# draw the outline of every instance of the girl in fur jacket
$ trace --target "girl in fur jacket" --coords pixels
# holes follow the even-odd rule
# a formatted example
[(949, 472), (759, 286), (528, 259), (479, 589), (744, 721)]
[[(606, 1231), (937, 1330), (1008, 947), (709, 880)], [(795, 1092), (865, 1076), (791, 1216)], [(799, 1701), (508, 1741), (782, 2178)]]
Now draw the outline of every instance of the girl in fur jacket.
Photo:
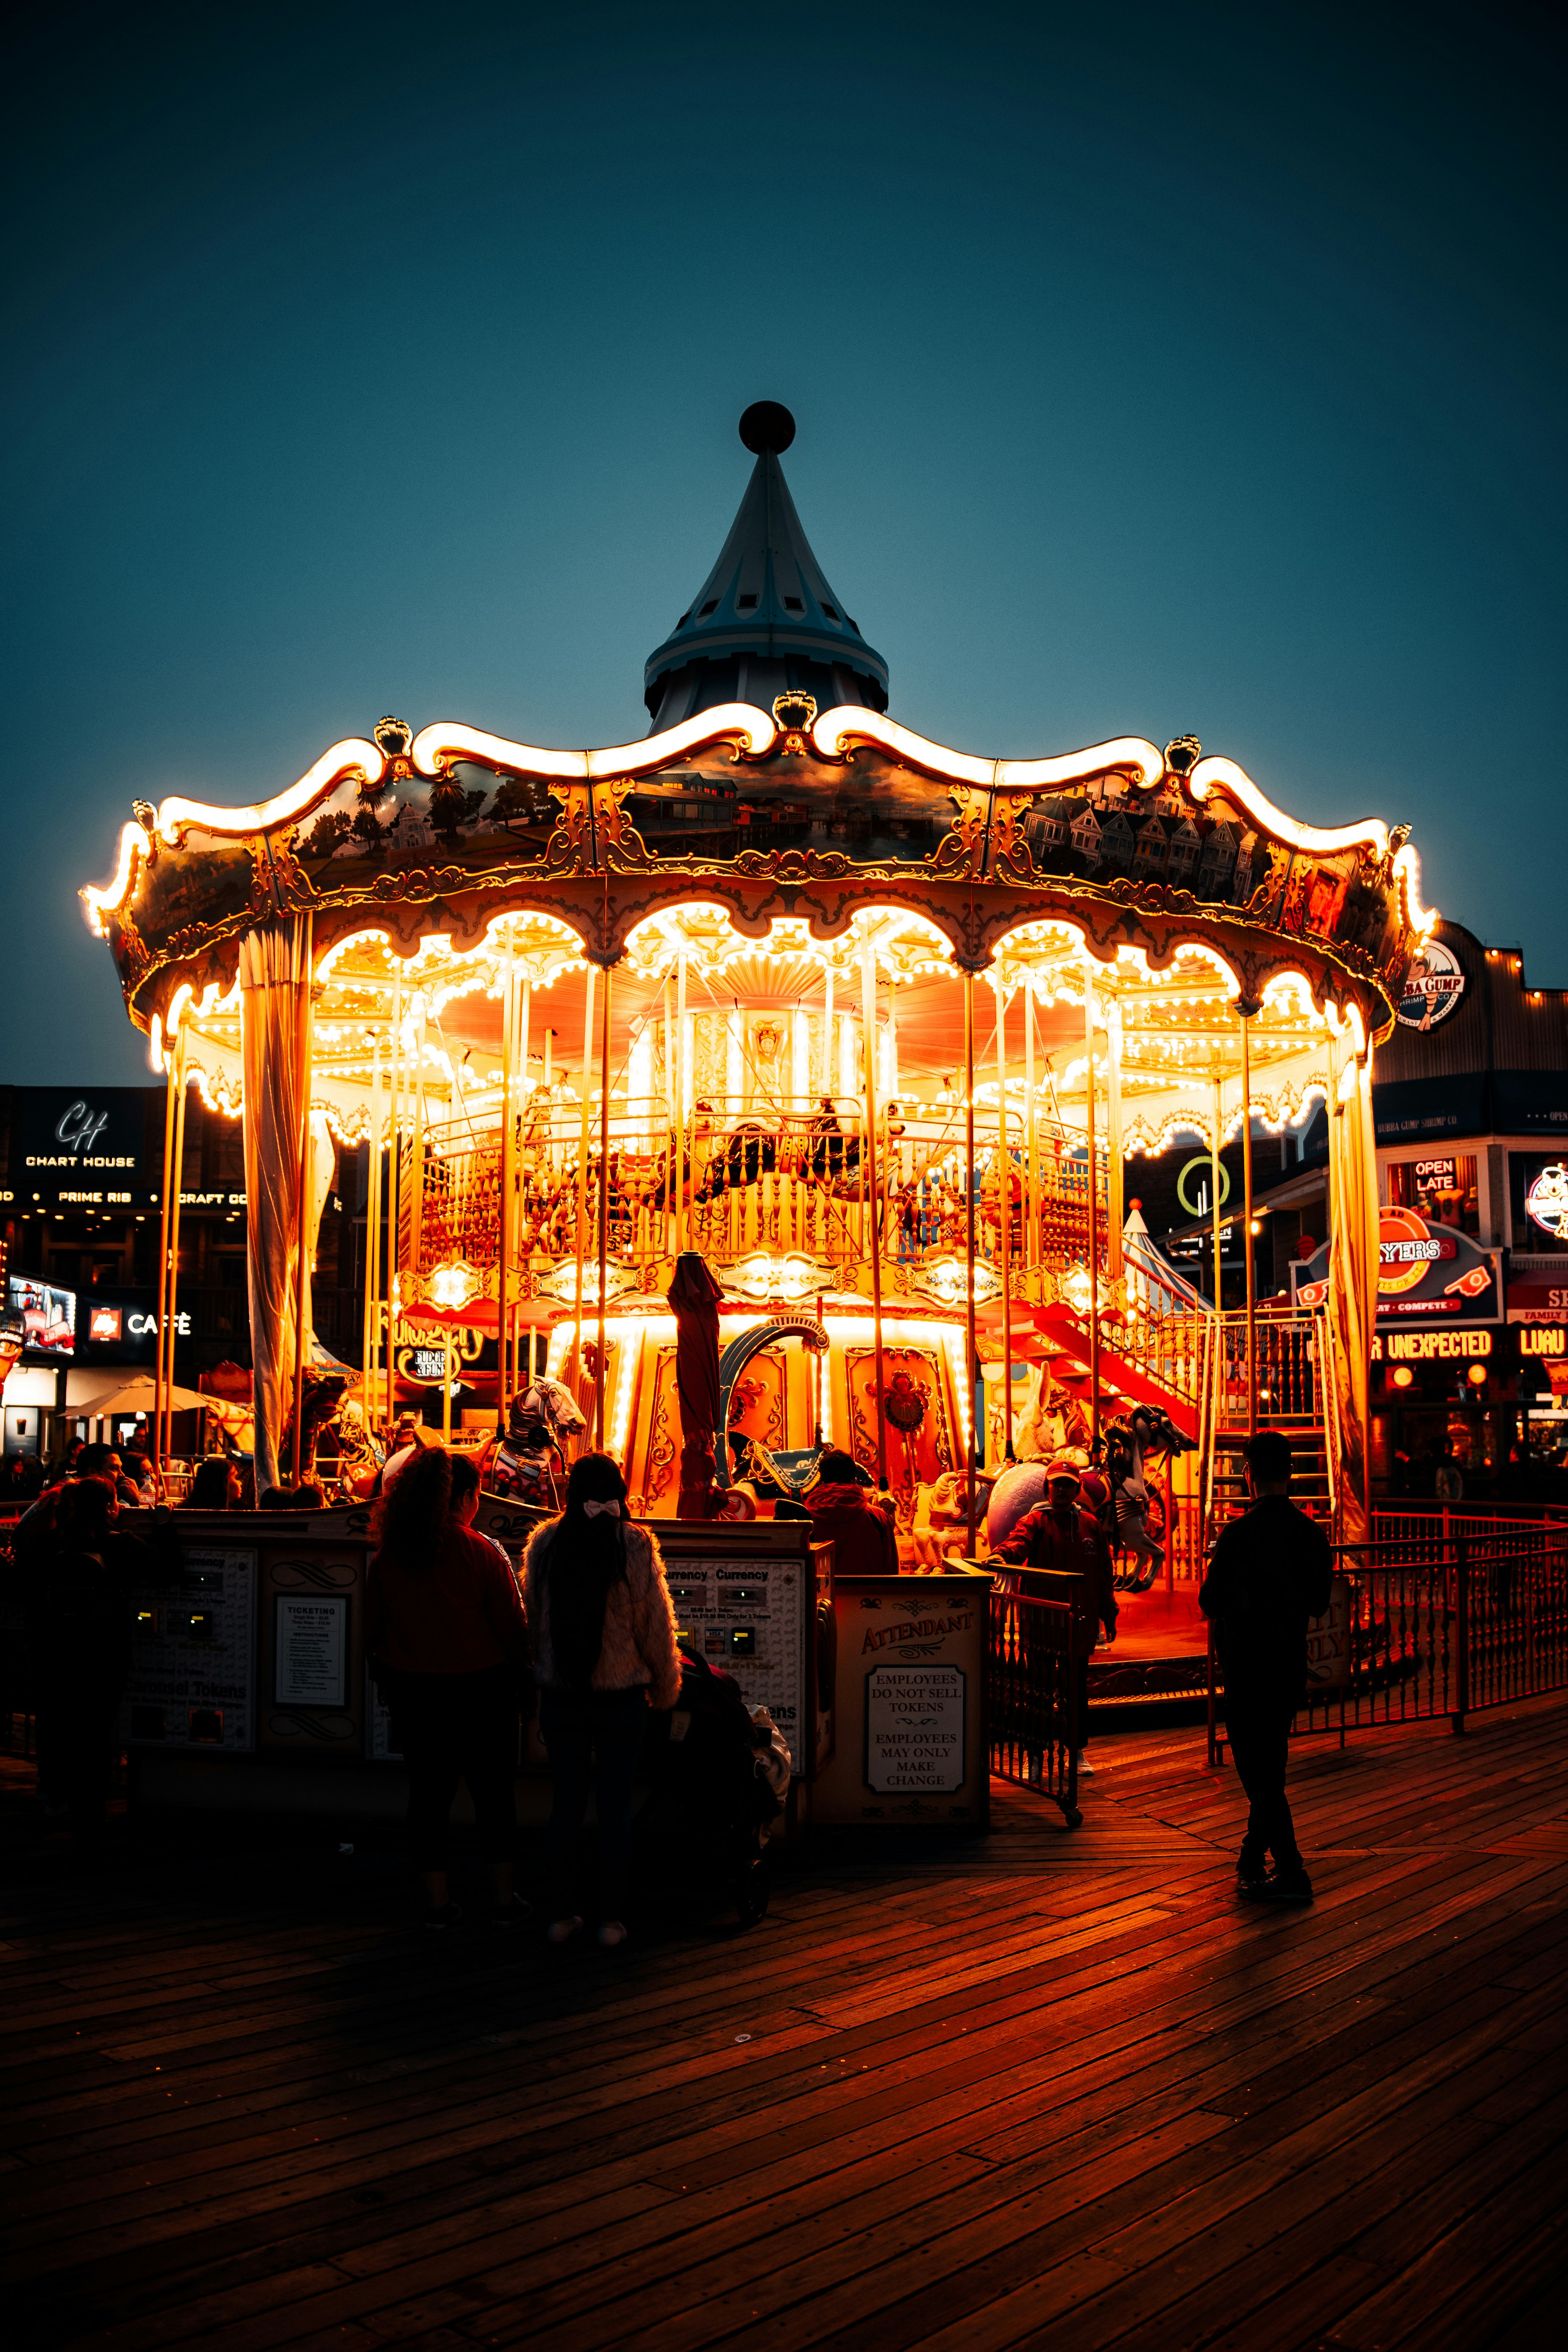
[(552, 1775), (552, 1807), (548, 1834), (551, 1898), (550, 1941), (563, 1944), (583, 1928), (583, 1918), (570, 1909), (574, 1862), (592, 1779), (599, 1826), (600, 1945), (612, 1948), (626, 1939), (623, 1915), (630, 1848), (630, 1804), (648, 1710), (674, 1706), (680, 1690), (675, 1622), (658, 1546), (650, 1529), (627, 1521), (626, 1482), (609, 1455), (590, 1453), (572, 1465), (563, 1514), (535, 1530), (524, 1556), (525, 1597), (540, 1695), (540, 1725)]

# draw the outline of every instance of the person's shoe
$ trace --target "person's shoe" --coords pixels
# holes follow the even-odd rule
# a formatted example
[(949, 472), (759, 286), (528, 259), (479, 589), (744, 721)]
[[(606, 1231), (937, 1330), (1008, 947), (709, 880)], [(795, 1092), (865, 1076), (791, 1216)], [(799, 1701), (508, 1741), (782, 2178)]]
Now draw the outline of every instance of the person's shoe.
[(462, 1916), (460, 1906), (449, 1900), (445, 1906), (427, 1909), (424, 1916), (423, 1925), (427, 1932), (442, 1932), (456, 1924)]
[(1257, 1892), (1268, 1878), (1268, 1866), (1266, 1854), (1254, 1857), (1244, 1851), (1238, 1858), (1237, 1868), (1237, 1884), (1239, 1891), (1247, 1894)]
[(489, 1913), (489, 1923), (493, 1928), (509, 1929), (520, 1924), (531, 1915), (532, 1908), (521, 1895), (514, 1893), (507, 1904), (494, 1906)]
[(1088, 1758), (1087, 1750), (1080, 1748), (1077, 1753), (1075, 1760), (1079, 1778), (1093, 1777), (1095, 1769)]
[(1311, 1884), (1304, 1867), (1298, 1866), (1289, 1870), (1276, 1870), (1258, 1881), (1247, 1885), (1245, 1891), (1255, 1899), (1284, 1905), (1308, 1904), (1314, 1898)]
[(556, 1946), (564, 1945), (582, 1929), (584, 1923), (581, 1916), (573, 1915), (552, 1920), (546, 1929), (547, 1940)]
[(618, 1920), (609, 1920), (601, 1924), (597, 1931), (597, 1941), (600, 1947), (606, 1949), (617, 1948), (627, 1940), (628, 1931), (625, 1925)]

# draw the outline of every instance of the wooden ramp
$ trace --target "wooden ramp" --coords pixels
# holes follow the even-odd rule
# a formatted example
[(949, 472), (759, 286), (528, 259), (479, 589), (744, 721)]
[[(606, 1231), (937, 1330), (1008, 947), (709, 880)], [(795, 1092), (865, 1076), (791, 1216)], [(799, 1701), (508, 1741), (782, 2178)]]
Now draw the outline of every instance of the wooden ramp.
[(98, 1877), (72, 1877), (24, 1812), (16, 1764), (0, 1845), (9, 1855), (5, 1940), (3, 2200), (9, 2342), (114, 2347), (538, 2347), (541, 2352), (671, 2352), (721, 2344), (983, 2352), (1016, 2346), (1521, 2352), (1560, 2341), (1568, 2191), (1563, 1976), (1568, 1951), (1568, 1702), (1477, 1719), (1464, 1740), (1437, 1727), (1303, 1747), (1294, 1766), (1300, 1824), (1321, 1893), (1310, 1912), (1260, 1915), (1231, 1891), (1240, 1812), (1233, 1773), (1205, 1776), (1195, 1732), (1102, 1741), (1076, 1835), (1035, 1800), (999, 1789), (993, 1834), (975, 1843), (845, 1836), (781, 1879), (771, 1919), (752, 1935), (656, 1923), (620, 1955), (505, 1948), (477, 1926), (437, 1940), (412, 1927), (408, 1877), (392, 1853), (286, 1844), (264, 1830), (124, 1828)]

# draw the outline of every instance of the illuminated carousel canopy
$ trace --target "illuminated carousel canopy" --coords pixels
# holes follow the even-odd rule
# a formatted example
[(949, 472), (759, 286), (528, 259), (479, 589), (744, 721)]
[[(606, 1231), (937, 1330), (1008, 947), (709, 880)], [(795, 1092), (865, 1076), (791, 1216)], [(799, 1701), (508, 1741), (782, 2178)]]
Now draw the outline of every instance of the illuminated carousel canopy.
[[(923, 1186), (963, 1141), (962, 998), (983, 979), (973, 1105), (981, 1125), (1018, 1113), (1036, 1190), (1039, 1121), (1066, 1147), (1106, 1098), (1115, 1156), (1194, 1131), (1218, 1141), (1243, 1123), (1242, 1066), (1252, 1114), (1279, 1126), (1321, 1097), (1367, 1098), (1373, 1043), (1391, 1026), (1414, 951), (1431, 926), (1407, 830), (1372, 818), (1325, 830), (1294, 821), (1237, 764), (1181, 736), (1163, 748), (1135, 736), (1030, 760), (1001, 760), (931, 742), (885, 713), (887, 673), (812, 556), (778, 464), (795, 429), (786, 411), (761, 403), (742, 423), (756, 467), (718, 564), (646, 670), (653, 734), (599, 751), (540, 748), (451, 719), (415, 727), (393, 717), (331, 746), (285, 790), (242, 809), (178, 796), (134, 808), (110, 881), (81, 892), (87, 919), (113, 952), (130, 1012), (161, 1067), (170, 1038), (209, 1098), (236, 1112), (257, 1087), (272, 1087), (256, 1124), (280, 1139), (301, 1133), (300, 1099), (276, 1076), (296, 1036), (309, 1040), (309, 1106), (343, 1138), (363, 1138), (380, 1118), (379, 1074), (396, 1068), (392, 1129), (416, 1119), (437, 1158), (500, 1122), (508, 1087), (539, 1099), (541, 1153), (560, 1171), (575, 1154), (579, 1266), (590, 1147), (649, 1160), (684, 1133), (695, 1163), (723, 1164), (739, 1121), (772, 1118), (804, 1185), (812, 1175), (809, 1122), (824, 1096), (869, 1124), (898, 1110), (897, 1164)], [(651, 1176), (599, 1257), (651, 1293), (672, 1238)], [(845, 1280), (871, 1228), (824, 1214), (821, 1200), (788, 1209), (788, 1244), (819, 1279)], [(563, 1226), (526, 1228), (516, 1258), (572, 1255)], [(1041, 1223), (1016, 1271), (1047, 1297)], [(476, 1235), (458, 1220), (442, 1246), (467, 1265)], [(309, 970), (310, 1016), (281, 1009)], [(730, 1218), (730, 1240), (743, 1259), (757, 1239)], [(695, 1219), (697, 1173), (675, 1183)], [(570, 1110), (559, 1084), (568, 1066), (579, 1079)], [(595, 1072), (603, 1126), (588, 1135)]]

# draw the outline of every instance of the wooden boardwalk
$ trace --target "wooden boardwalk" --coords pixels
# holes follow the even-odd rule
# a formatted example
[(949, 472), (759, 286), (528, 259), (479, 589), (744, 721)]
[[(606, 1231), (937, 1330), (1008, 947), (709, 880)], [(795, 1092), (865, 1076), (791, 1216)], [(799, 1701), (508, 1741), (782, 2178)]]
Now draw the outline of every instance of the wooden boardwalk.
[(1310, 1912), (1273, 1914), (1238, 1904), (1230, 1879), (1239, 1819), (1235, 1775), (1205, 1776), (1196, 1733), (1136, 1734), (1102, 1743), (1080, 1832), (1020, 1793), (999, 1791), (994, 1833), (971, 1843), (840, 1839), (782, 1876), (770, 1920), (748, 1937), (668, 1920), (616, 1956), (414, 1928), (408, 1875), (385, 1849), (341, 1857), (329, 1841), (144, 1832), (89, 1881), (47, 1860), (11, 1800), (0, 2053), (7, 2088), (0, 2164), (9, 2343), (142, 2347), (530, 2347), (536, 2352), (670, 2352), (723, 2344), (984, 2352), (1015, 2346), (1518, 2352), (1563, 2341), (1568, 2115), (1563, 2017), (1568, 1943), (1568, 1701), (1476, 1718), (1465, 1740), (1436, 1727), (1299, 1750), (1294, 1790), (1320, 1897)]

